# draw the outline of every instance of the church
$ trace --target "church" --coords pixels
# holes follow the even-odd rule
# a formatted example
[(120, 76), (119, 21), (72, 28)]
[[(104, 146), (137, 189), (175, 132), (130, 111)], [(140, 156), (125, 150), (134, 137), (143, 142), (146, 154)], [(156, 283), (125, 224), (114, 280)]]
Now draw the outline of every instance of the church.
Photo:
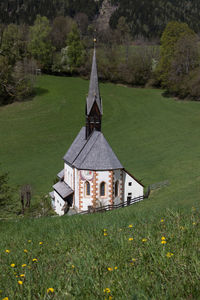
[(93, 57), (88, 96), (86, 100), (86, 106), (85, 110), (86, 122), (85, 127), (82, 127), (80, 131), (70, 147), (64, 156), (64, 169), (58, 173), (57, 177), (59, 181), (53, 185), (53, 190), (50, 194), (52, 201), (52, 205), (55, 211), (59, 215), (64, 215), (71, 208), (78, 213), (79, 212), (93, 208), (122, 203), (136, 197), (143, 196), (143, 186), (135, 177), (125, 170), (101, 131), (101, 126), (103, 111), (102, 101), (99, 89), (96, 58), (96, 50), (94, 46)]

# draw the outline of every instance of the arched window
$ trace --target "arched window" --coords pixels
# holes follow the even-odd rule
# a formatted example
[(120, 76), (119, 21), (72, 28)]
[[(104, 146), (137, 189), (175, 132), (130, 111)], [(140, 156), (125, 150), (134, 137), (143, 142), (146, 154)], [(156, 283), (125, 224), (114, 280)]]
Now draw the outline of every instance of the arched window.
[(90, 196), (90, 184), (87, 180), (85, 183), (85, 194), (86, 196)]
[(115, 197), (117, 197), (119, 193), (119, 181), (116, 181), (115, 184)]
[(100, 185), (100, 196), (105, 196), (105, 182), (102, 182)]

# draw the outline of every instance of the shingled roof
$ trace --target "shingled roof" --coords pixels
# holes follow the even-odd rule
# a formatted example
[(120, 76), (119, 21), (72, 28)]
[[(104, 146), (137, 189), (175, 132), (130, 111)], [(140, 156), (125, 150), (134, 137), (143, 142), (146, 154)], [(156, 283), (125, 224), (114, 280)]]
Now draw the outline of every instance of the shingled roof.
[(89, 170), (105, 170), (122, 169), (123, 167), (110, 146), (104, 137), (103, 133), (94, 130), (90, 137), (86, 141), (85, 136), (85, 127), (83, 127), (72, 144), (67, 152), (64, 157), (65, 162), (69, 163), (78, 169)]
[(92, 66), (90, 80), (89, 91), (87, 99), (86, 108), (86, 113), (88, 116), (90, 112), (95, 101), (96, 101), (97, 104), (100, 112), (102, 115), (102, 103), (99, 90), (98, 81), (98, 77), (96, 59), (96, 50), (94, 47), (94, 50)]
[(60, 181), (58, 182), (54, 185), (53, 186), (54, 190), (64, 199), (73, 193), (73, 191), (66, 183), (62, 181), (61, 183)]

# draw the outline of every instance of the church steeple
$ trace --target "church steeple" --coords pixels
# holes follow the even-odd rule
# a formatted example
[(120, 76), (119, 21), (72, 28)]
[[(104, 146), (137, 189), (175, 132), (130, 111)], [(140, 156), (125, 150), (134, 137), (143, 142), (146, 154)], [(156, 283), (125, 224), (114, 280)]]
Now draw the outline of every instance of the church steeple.
[[(88, 96), (86, 100), (86, 139), (88, 138), (95, 128), (97, 131), (101, 131), (101, 119), (103, 111), (102, 110), (102, 101), (100, 95), (98, 81), (98, 77), (96, 59), (96, 49), (94, 44), (94, 46), (93, 59), (90, 79), (89, 90)], [(96, 42), (96, 40), (93, 41)]]

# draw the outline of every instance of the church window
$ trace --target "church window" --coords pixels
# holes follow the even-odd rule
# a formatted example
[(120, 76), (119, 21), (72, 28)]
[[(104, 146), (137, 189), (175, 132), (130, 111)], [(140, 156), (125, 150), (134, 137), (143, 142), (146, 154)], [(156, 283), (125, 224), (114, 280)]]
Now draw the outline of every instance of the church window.
[(87, 180), (85, 183), (85, 194), (86, 196), (90, 196), (90, 184)]
[(119, 181), (116, 181), (115, 184), (115, 197), (117, 197), (119, 193)]
[(132, 186), (132, 182), (129, 182), (128, 185), (131, 186)]
[(105, 196), (105, 182), (102, 182), (100, 185), (100, 196)]

